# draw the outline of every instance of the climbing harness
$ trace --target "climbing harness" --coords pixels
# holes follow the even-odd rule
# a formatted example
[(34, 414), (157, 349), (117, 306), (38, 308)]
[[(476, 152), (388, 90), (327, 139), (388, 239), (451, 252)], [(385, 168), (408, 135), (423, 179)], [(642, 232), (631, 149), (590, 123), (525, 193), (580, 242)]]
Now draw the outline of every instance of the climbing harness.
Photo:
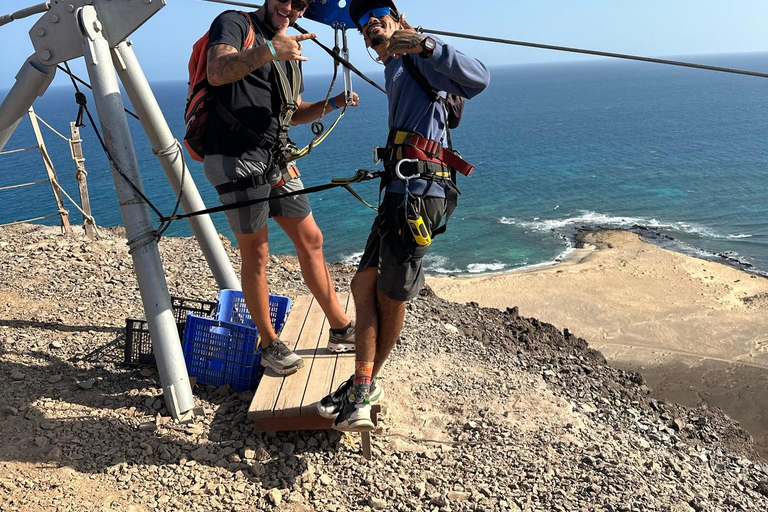
[(402, 164), (411, 163), (417, 164), (420, 161), (416, 159), (403, 159), (396, 164), (394, 172), (396, 178), (404, 181), (404, 197), (402, 206), (404, 209), (406, 222), (417, 244), (421, 246), (430, 246), (432, 242), (428, 226), (425, 221), (425, 212), (423, 206), (423, 197), (414, 195), (410, 191), (410, 180), (421, 178), (421, 174), (402, 175)]

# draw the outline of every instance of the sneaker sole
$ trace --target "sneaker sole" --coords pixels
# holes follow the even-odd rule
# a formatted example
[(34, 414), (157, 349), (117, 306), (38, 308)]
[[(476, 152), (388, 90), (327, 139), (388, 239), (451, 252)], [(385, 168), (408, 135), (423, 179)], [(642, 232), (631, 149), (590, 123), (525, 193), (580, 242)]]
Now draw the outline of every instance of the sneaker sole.
[(298, 366), (290, 368), (279, 368), (264, 360), (262, 360), (262, 366), (263, 366), (272, 370), (276, 373), (283, 376), (291, 375), (295, 373), (299, 370), (304, 367), (304, 361)]
[(373, 423), (369, 421), (360, 421), (353, 424), (347, 425), (333, 425), (333, 429), (338, 431), (347, 432), (371, 432), (375, 430), (375, 427)]
[[(317, 414), (324, 418), (329, 419), (334, 419), (338, 416), (339, 412), (328, 413), (322, 412), (320, 408), (321, 406), (320, 402), (316, 402), (316, 410)], [(377, 395), (375, 399), (368, 401), (371, 406), (377, 405), (381, 401), (384, 396), (384, 392), (382, 388), (377, 388), (380, 390)]]
[(328, 342), (327, 348), (330, 352), (337, 353), (347, 353), (355, 351), (355, 344), (345, 344), (341, 343), (339, 344)]

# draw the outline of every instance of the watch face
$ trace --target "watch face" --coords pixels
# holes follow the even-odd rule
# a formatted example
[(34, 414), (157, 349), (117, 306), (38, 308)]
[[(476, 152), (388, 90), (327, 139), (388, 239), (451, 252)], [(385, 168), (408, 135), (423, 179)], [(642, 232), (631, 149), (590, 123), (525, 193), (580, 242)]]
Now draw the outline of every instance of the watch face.
[(427, 50), (431, 51), (435, 49), (436, 45), (435, 40), (431, 38), (426, 38), (424, 42), (424, 45)]

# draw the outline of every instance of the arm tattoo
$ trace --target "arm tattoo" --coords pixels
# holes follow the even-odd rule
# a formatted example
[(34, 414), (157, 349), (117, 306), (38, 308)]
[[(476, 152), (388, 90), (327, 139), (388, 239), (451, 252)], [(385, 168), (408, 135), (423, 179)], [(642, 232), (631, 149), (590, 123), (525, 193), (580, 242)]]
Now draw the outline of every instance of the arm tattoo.
[(237, 51), (234, 47), (227, 45), (218, 45), (209, 49), (208, 70), (208, 80), (213, 85), (221, 85), (236, 82), (273, 59), (270, 52), (268, 60), (265, 56), (264, 47), (260, 46), (241, 51)]
[(394, 38), (389, 48), (391, 52), (417, 48), (420, 46), (423, 39), (423, 36), (415, 32), (409, 32), (400, 34)]

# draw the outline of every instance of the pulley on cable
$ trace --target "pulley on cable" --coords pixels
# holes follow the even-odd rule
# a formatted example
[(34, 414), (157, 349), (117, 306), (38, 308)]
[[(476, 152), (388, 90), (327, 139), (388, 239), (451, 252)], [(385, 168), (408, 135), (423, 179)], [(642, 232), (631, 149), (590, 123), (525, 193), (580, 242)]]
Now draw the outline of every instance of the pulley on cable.
[[(308, 19), (333, 27), (335, 34), (335, 45), (333, 49), (334, 63), (334, 71), (332, 80), (319, 117), (312, 125), (311, 129), (315, 137), (305, 148), (292, 150), (287, 159), (290, 162), (308, 156), (317, 144), (321, 144), (335, 128), (344, 116), (348, 108), (354, 102), (354, 93), (352, 85), (352, 71), (349, 66), (344, 66), (343, 73), (345, 96), (345, 104), (340, 114), (327, 131), (322, 122), (323, 117), (330, 101), (333, 89), (337, 79), (340, 62), (349, 61), (349, 51), (347, 33), (347, 27), (354, 27), (354, 23), (350, 19), (346, 0), (319, 0), (310, 4), (304, 16)], [(338, 45), (341, 37), (342, 46)]]

